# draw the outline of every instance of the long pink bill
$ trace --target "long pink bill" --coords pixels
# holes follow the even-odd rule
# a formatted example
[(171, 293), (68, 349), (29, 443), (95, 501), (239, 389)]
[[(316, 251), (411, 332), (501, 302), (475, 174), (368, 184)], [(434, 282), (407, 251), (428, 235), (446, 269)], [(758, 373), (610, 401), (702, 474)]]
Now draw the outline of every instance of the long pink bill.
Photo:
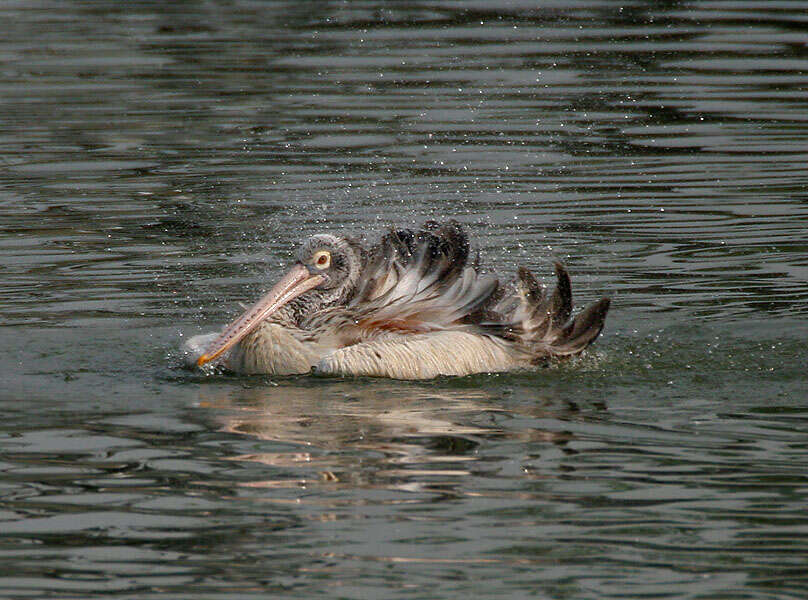
[(320, 275), (312, 275), (304, 265), (298, 264), (289, 271), (270, 291), (238, 318), (230, 324), (197, 361), (197, 365), (201, 367), (207, 363), (214, 360), (241, 340), (254, 329), (264, 320), (290, 301), (298, 296), (320, 284), (325, 278)]

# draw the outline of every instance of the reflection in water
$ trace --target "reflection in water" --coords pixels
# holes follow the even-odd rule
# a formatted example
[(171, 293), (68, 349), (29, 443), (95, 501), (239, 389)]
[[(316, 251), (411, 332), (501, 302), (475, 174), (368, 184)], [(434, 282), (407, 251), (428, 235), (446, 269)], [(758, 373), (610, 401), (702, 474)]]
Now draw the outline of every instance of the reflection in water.
[[(439, 488), (445, 495), (452, 487), (454, 478), (470, 475), (480, 457), (476, 451), (483, 440), (502, 438), (536, 440), (563, 445), (572, 437), (564, 432), (504, 429), (498, 423), (504, 418), (513, 418), (513, 413), (500, 405), (501, 393), (472, 388), (456, 390), (438, 385), (415, 385), (392, 381), (362, 382), (347, 380), (321, 384), (283, 380), (279, 384), (213, 392), (201, 392), (200, 405), (214, 410), (213, 419), (221, 424), (224, 431), (268, 441), (293, 445), (294, 451), (238, 455), (232, 460), (251, 461), (285, 469), (317, 469), (319, 482), (415, 491)], [(287, 487), (317, 483), (307, 479), (254, 481), (244, 484), (255, 487)], [(541, 417), (542, 409), (536, 406), (527, 411), (534, 420)]]

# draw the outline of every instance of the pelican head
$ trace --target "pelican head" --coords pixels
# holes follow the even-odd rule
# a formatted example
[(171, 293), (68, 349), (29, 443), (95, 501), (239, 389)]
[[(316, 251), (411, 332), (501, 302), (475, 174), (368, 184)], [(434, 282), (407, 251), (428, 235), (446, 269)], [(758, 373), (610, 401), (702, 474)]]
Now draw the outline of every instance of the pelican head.
[(362, 263), (361, 247), (351, 239), (328, 234), (319, 234), (311, 237), (302, 244), (296, 255), (298, 265), (303, 265), (309, 272), (312, 277), (319, 277), (323, 279), (310, 294), (311, 298), (306, 307), (308, 312), (346, 301), (350, 297), (358, 282)]
[(198, 366), (202, 366), (220, 356), (251, 332), (262, 322), (291, 302), (295, 301), (293, 313), (300, 317), (315, 311), (347, 301), (357, 286), (362, 264), (361, 246), (348, 238), (327, 234), (318, 234), (308, 239), (296, 252), (296, 262), (283, 278), (267, 293), (226, 328), (197, 361)]

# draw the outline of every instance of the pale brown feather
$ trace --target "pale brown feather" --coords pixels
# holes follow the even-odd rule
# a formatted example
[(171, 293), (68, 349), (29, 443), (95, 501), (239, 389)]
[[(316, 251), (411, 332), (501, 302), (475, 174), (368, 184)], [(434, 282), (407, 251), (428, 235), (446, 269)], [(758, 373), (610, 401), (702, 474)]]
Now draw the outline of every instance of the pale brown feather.
[(388, 335), (371, 342), (362, 343), (337, 350), (324, 357), (315, 367), (315, 374), (385, 377), (399, 379), (428, 379), (440, 376), (461, 376), (475, 373), (508, 371), (520, 367), (530, 367), (530, 362), (509, 351), (507, 344), (490, 337), (462, 331), (444, 331), (421, 334), (399, 335)]

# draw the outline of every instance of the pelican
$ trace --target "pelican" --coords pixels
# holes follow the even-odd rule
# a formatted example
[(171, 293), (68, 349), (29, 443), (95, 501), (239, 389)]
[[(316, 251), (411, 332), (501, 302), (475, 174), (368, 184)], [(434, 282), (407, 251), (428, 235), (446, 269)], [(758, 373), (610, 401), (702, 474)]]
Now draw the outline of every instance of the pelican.
[(470, 262), (468, 237), (458, 223), (426, 222), (419, 230), (401, 229), (389, 231), (369, 249), (350, 237), (325, 234), (311, 236), (297, 251), (295, 264), (273, 288), (219, 333), (197, 336), (185, 343), (184, 351), (187, 365), (200, 368), (215, 363), (234, 373), (286, 375), (310, 373), (340, 376), (370, 376), (409, 380), (530, 369), (580, 353), (600, 335), (609, 306), (608, 297), (591, 304), (572, 319), (571, 283), (566, 269), (559, 263), (555, 263), (556, 287), (550, 295), (528, 270), (520, 266), (515, 282), (502, 286), (494, 276), (481, 272), (478, 258)]

